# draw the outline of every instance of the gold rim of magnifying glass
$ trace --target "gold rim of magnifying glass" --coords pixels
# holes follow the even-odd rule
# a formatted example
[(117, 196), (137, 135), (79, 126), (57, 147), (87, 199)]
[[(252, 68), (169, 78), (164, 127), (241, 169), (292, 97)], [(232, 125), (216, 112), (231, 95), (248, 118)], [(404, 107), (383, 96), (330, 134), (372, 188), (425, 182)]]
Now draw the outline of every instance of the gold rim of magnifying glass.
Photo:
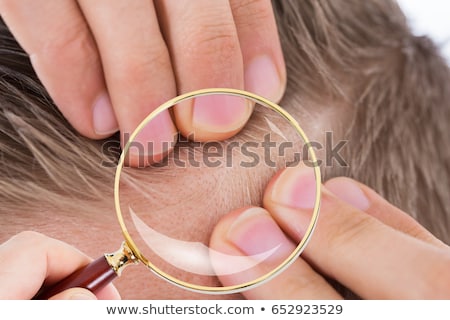
[[(114, 187), (114, 199), (117, 217), (126, 242), (137, 258), (148, 267), (157, 275), (175, 285), (196, 292), (214, 294), (227, 294), (239, 292), (252, 288), (271, 279), (280, 273), (296, 260), (306, 246), (310, 239), (317, 223), (319, 213), (321, 193), (321, 176), (317, 161), (316, 155), (308, 138), (296, 120), (280, 106), (264, 98), (253, 93), (242, 90), (226, 88), (210, 88), (194, 91), (180, 95), (164, 103), (147, 116), (139, 125), (131, 135), (122, 152), (116, 171)], [(142, 129), (147, 124), (163, 111), (179, 103), (193, 98), (213, 94), (232, 95), (249, 99), (266, 107), (276, 112), (288, 121), (293, 126), (304, 141), (306, 145), (313, 164), (316, 186), (316, 194), (312, 217), (309, 225), (302, 239), (293, 252), (279, 265), (269, 272), (253, 280), (238, 285), (219, 287), (212, 287), (193, 284), (180, 280), (163, 271), (156, 266), (144, 257), (130, 236), (125, 224), (120, 206), (120, 199), (119, 190), (120, 178), (124, 164), (125, 158), (131, 144)]]

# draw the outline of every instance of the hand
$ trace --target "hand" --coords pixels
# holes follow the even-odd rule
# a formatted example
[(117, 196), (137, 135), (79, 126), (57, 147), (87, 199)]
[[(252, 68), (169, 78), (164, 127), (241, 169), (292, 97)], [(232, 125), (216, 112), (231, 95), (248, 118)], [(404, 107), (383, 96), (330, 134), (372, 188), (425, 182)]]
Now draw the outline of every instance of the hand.
[[(0, 0), (0, 14), (24, 49), (30, 56), (33, 67), (58, 107), (75, 129), (89, 138), (105, 138), (120, 129), (123, 141), (149, 113), (162, 103), (181, 93), (208, 87), (228, 87), (248, 90), (276, 101), (280, 99), (284, 91), (286, 80), (285, 68), (270, 0), (251, 1), (245, 0), (157, 0), (153, 1), (67, 0), (49, 2), (45, 0)], [(252, 108), (233, 105), (222, 99), (218, 108), (209, 108), (200, 104), (175, 112), (173, 121), (168, 111), (161, 114), (155, 124), (140, 134), (137, 141), (147, 146), (150, 141), (155, 143), (153, 153), (163, 152), (156, 149), (160, 141), (172, 141), (177, 127), (186, 132), (201, 130), (200, 140), (228, 138), (241, 129), (250, 115)]]
[[(35, 296), (38, 291), (44, 283), (48, 285), (59, 281), (91, 261), (88, 257), (74, 248), (60, 241), (49, 238), (41, 234), (33, 232), (24, 232), (17, 235), (6, 242), (0, 245), (0, 260), (3, 261), (0, 271), (0, 300), (7, 299), (30, 299)], [(76, 300), (97, 299), (120, 299), (120, 295), (112, 284), (108, 284), (95, 295), (86, 289), (78, 288), (72, 288), (55, 295), (50, 299), (71, 299)]]
[[(299, 259), (280, 275), (267, 283), (243, 293), (247, 298), (256, 299), (337, 299), (342, 298), (324, 277), (334, 279), (361, 297), (367, 299), (450, 299), (450, 248), (435, 237), (408, 215), (390, 204), (368, 187), (348, 178), (336, 178), (324, 183), (320, 213), (317, 227), (309, 243)], [(264, 199), (264, 208), (240, 209), (222, 219), (212, 235), (211, 244), (214, 249), (236, 254), (243, 251), (247, 254), (255, 254), (280, 244), (285, 248), (292, 248), (301, 238), (310, 222), (310, 215), (314, 202), (314, 194), (308, 191), (308, 187), (314, 186), (314, 177), (311, 168), (287, 168), (272, 180), (265, 192)], [(226, 284), (233, 281), (233, 277), (220, 279)], [(265, 226), (263, 231), (261, 227), (256, 231), (252, 228), (256, 224)]]

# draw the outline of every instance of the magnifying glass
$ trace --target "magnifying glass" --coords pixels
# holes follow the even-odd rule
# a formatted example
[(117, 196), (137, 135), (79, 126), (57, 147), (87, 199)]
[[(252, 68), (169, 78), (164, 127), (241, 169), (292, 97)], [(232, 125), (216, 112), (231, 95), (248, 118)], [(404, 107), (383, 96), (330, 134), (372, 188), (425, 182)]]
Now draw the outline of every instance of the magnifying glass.
[[(59, 292), (72, 287), (83, 287), (95, 293), (122, 273), (124, 268), (141, 262), (156, 275), (179, 287), (196, 292), (208, 294), (230, 294), (244, 291), (268, 281), (279, 274), (298, 258), (310, 239), (316, 224), (319, 212), (321, 177), (315, 153), (306, 135), (295, 119), (280, 106), (258, 95), (242, 90), (222, 88), (213, 88), (195, 91), (181, 95), (164, 103), (147, 116), (131, 135), (124, 147), (117, 165), (114, 189), (115, 209), (124, 239), (120, 249), (113, 253), (106, 254), (51, 287), (43, 287), (34, 299), (47, 299)], [(311, 219), (304, 236), (296, 242), (295, 248), (287, 253), (277, 245), (252, 255), (222, 252), (210, 246), (209, 239), (215, 225), (229, 210), (241, 207), (261, 205), (261, 197), (251, 195), (245, 181), (257, 184), (262, 182), (256, 174), (263, 171), (273, 174), (286, 166), (309, 165), (314, 170), (315, 184), (309, 192), (315, 192), (315, 204), (310, 213)], [(232, 137), (224, 140), (219, 135), (205, 134), (204, 128), (181, 127), (172, 141), (153, 141), (143, 147), (135, 137), (156, 125), (155, 119), (168, 111), (175, 119), (180, 116), (186, 117), (199, 102), (208, 108), (249, 109), (250, 119), (239, 132), (232, 132)], [(239, 207), (229, 208), (226, 199), (220, 198), (222, 187), (231, 185), (239, 191), (237, 199), (230, 202)], [(201, 177), (207, 175), (208, 185), (202, 185)], [(219, 280), (227, 276), (226, 286)], [(183, 185), (181, 191), (173, 186)]]

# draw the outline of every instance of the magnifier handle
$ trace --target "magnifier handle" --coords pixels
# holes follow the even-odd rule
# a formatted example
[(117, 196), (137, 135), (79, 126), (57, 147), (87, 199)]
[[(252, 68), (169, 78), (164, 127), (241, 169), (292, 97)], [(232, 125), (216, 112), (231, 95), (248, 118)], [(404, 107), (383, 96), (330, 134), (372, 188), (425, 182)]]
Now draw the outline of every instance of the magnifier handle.
[(95, 293), (116, 278), (118, 275), (109, 264), (105, 256), (102, 256), (94, 261), (71, 274), (59, 282), (47, 288), (42, 288), (33, 299), (40, 300), (48, 299), (58, 293), (70, 288), (78, 287), (85, 288)]

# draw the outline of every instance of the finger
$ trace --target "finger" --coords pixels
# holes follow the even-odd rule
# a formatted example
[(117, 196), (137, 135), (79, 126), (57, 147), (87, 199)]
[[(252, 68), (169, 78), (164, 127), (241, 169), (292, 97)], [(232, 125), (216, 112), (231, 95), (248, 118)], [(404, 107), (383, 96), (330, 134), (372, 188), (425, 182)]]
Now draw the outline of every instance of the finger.
[[(34, 232), (23, 232), (12, 238), (0, 246), (0, 254), (1, 260), (5, 262), (0, 270), (0, 299), (30, 299), (35, 295), (45, 281), (47, 283), (54, 283), (83, 266), (89, 263), (90, 259), (79, 251), (65, 243)], [(34, 263), (30, 268), (30, 261)]]
[[(80, 0), (79, 3), (93, 33), (98, 46), (103, 65), (106, 81), (122, 135), (122, 142), (126, 142), (131, 134), (145, 117), (160, 105), (176, 95), (176, 87), (169, 55), (167, 48), (161, 34), (152, 1), (119, 1), (99, 0), (94, 2), (89, 0)], [(143, 147), (143, 154), (133, 155), (137, 158), (141, 156), (155, 157), (155, 161), (159, 161), (157, 156), (165, 152), (165, 146), (174, 142), (176, 131), (168, 111), (163, 111), (150, 125), (145, 127), (136, 138), (135, 143)]]
[[(223, 87), (240, 89), (244, 89), (244, 77), (242, 56), (239, 41), (230, 6), (228, 0), (219, 0), (215, 1), (203, 0), (192, 1), (188, 0), (165, 0), (155, 2), (162, 21), (162, 29), (170, 50), (176, 78), (178, 91), (183, 93), (198, 89)], [(177, 126), (185, 136), (194, 135), (194, 139), (199, 141), (223, 139), (230, 137), (236, 133), (244, 126), (252, 111), (251, 103), (228, 96), (217, 96), (194, 99), (175, 108), (174, 113)]]
[[(288, 239), (267, 212), (261, 208), (253, 207), (235, 211), (223, 217), (214, 230), (212, 235), (210, 244), (212, 248), (228, 255), (238, 256), (243, 254), (250, 256), (263, 252), (271, 248), (279, 248), (271, 257), (246, 272), (219, 277), (224, 285), (240, 284), (257, 278), (271, 271), (289, 256), (295, 248), (294, 243)], [(288, 269), (265, 284), (244, 292), (245, 297), (251, 299), (336, 299), (341, 298), (336, 291), (302, 259), (297, 259)], [(221, 266), (226, 265), (227, 261), (222, 261)]]
[(244, 69), (245, 89), (260, 95), (272, 101), (276, 102), (280, 101), (285, 90), (286, 84), (286, 70), (272, 5), (270, 0), (255, 1), (249, 0), (231, 0), (230, 3), (239, 39), (243, 59)]
[(97, 299), (95, 295), (93, 293), (86, 289), (80, 288), (70, 288), (53, 296), (48, 300), (95, 300)]
[(91, 138), (103, 138), (117, 131), (118, 127), (106, 88), (101, 63), (95, 42), (79, 8), (74, 0), (64, 0), (53, 2), (42, 0), (26, 0), (22, 1), (6, 0), (0, 0), (0, 11), (3, 18), (20, 44), (29, 55), (35, 71), (56, 104), (69, 122), (82, 134)]
[(101, 289), (95, 294), (88, 290), (83, 288), (71, 288), (57, 294), (50, 298), (50, 300), (110, 300), (118, 300), (121, 298), (119, 293), (113, 284), (110, 283)]
[[(449, 252), (394, 229), (362, 211), (340, 200), (325, 190), (322, 194), (321, 208), (319, 221), (313, 236), (302, 256), (318, 271), (338, 281), (363, 298), (378, 299), (387, 299), (448, 298), (450, 279), (450, 257)], [(289, 231), (292, 238), (299, 239), (310, 218), (310, 211), (314, 202), (305, 189), (308, 185), (307, 181), (313, 180), (311, 168), (287, 168), (269, 185), (264, 196), (264, 204), (277, 219), (285, 222), (290, 221), (295, 225)]]
[[(401, 210), (394, 206), (384, 199), (374, 191), (366, 186), (348, 178), (339, 177), (330, 180), (325, 183), (325, 187), (340, 199), (367, 213), (395, 229), (421, 240), (439, 247), (446, 248), (447, 246), (430, 232), (410, 216)], [(361, 190), (363, 194), (360, 194)]]

